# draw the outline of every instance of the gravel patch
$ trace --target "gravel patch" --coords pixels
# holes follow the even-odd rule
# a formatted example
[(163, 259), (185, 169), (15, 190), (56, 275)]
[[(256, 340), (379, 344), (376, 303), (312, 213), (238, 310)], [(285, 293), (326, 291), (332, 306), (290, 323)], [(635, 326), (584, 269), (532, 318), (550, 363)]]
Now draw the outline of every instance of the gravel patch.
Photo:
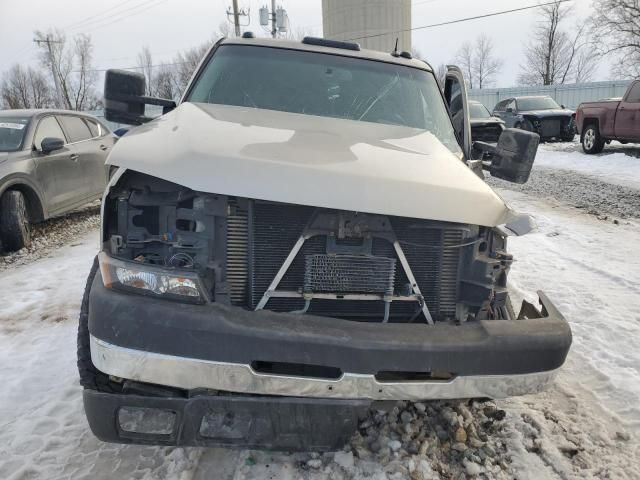
[(374, 460), (383, 466), (389, 478), (424, 480), (432, 478), (449, 478), (456, 479), (476, 476), (482, 473), (488, 478), (509, 478), (509, 459), (505, 444), (500, 435), (506, 413), (491, 402), (436, 402), (421, 403), (399, 402), (388, 412), (375, 410), (369, 418), (360, 424), (359, 430), (351, 440), (350, 451), (361, 460)]
[(544, 199), (553, 199), (559, 202), (581, 209), (604, 220), (609, 220), (615, 223), (617, 219), (640, 218), (640, 190), (604, 182), (592, 177), (580, 174), (574, 171), (542, 168), (538, 167), (532, 171), (529, 181), (523, 185), (519, 185), (507, 182), (491, 177), (487, 177), (487, 181), (491, 186), (523, 193)]
[(51, 253), (62, 246), (70, 244), (73, 246), (73, 242), (87, 232), (98, 228), (100, 224), (100, 202), (95, 202), (91, 204), (74, 211), (64, 216), (53, 218), (41, 223), (32, 225), (32, 242), (31, 246), (12, 253), (5, 252), (0, 255), (0, 272), (10, 268), (30, 263)]
[[(234, 478), (245, 479), (285, 478), (345, 480), (426, 480), (447, 479), (460, 480), (476, 478), (487, 479), (514, 479), (514, 473), (506, 436), (507, 413), (492, 402), (454, 402), (436, 401), (417, 403), (399, 401), (386, 410), (372, 410), (367, 418), (360, 423), (358, 430), (342, 451), (331, 453), (283, 453), (247, 451), (239, 462), (241, 468)], [(295, 477), (286, 476), (293, 471), (297, 473)]]

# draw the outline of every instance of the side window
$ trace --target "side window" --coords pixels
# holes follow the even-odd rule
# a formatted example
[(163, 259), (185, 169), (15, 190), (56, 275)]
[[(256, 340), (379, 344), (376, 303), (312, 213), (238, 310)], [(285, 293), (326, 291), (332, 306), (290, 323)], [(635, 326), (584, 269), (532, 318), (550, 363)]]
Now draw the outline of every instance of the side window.
[(514, 113), (516, 110), (516, 103), (515, 99), (511, 99), (510, 102), (509, 100), (505, 106), (505, 111), (510, 108), (513, 109)]
[(69, 136), (70, 143), (73, 143), (89, 139), (93, 136), (86, 123), (81, 118), (64, 114), (63, 116), (58, 117)]
[(91, 131), (91, 135), (93, 138), (101, 136), (100, 128), (99, 127), (97, 123), (90, 119), (85, 118), (84, 121), (87, 125), (90, 131)]
[(626, 101), (626, 102), (631, 103), (640, 103), (640, 82), (636, 82), (632, 87), (627, 96)]
[(66, 139), (64, 134), (58, 122), (54, 116), (48, 116), (40, 120), (34, 138), (34, 143), (35, 147), (39, 150), (43, 139), (49, 137), (63, 139), (66, 144)]
[(506, 109), (506, 104), (508, 101), (507, 99), (506, 101), (502, 101), (497, 104), (494, 109), (496, 111), (500, 112), (504, 112)]

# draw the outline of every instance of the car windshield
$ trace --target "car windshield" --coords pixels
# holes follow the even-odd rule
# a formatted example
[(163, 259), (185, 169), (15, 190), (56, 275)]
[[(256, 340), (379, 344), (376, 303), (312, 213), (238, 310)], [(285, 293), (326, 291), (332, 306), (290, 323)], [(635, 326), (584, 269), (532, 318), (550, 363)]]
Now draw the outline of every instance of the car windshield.
[(554, 109), (559, 109), (560, 107), (552, 98), (548, 97), (534, 97), (532, 98), (521, 98), (517, 99), (518, 109), (520, 111), (545, 110)]
[(491, 118), (491, 115), (487, 108), (484, 105), (476, 103), (470, 103), (470, 117), (473, 119), (482, 119)]
[(435, 78), (431, 72), (395, 64), (330, 54), (257, 46), (223, 45), (214, 54), (188, 95), (186, 101), (238, 106), (411, 127), (429, 131), (454, 153), (461, 152)]
[(29, 117), (16, 117), (0, 116), (0, 151), (6, 152), (19, 150), (22, 145), (29, 121)]

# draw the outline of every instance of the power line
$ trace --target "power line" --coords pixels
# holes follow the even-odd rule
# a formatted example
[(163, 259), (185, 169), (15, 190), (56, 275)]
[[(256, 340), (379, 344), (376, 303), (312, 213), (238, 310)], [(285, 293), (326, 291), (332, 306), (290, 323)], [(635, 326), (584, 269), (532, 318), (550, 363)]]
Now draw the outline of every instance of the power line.
[[(147, 0), (130, 8), (122, 10), (111, 15), (92, 21), (71, 28), (68, 30), (80, 30), (86, 28), (88, 24), (92, 31), (107, 26), (135, 15), (137, 15), (168, 1), (169, 0)], [(121, 15), (127, 12), (132, 12), (125, 15)], [(105, 23), (101, 23), (105, 20), (110, 20)]]
[[(97, 69), (88, 69), (84, 72), (105, 72), (112, 69), (129, 70), (140, 70), (144, 68), (157, 68), (161, 67), (181, 65), (186, 64), (191, 62), (173, 62), (169, 63), (164, 63), (152, 65), (139, 66), (123, 67), (113, 67)], [(71, 72), (76, 73), (81, 72), (78, 70), (74, 70)]]
[(124, 5), (131, 3), (130, 0), (126, 0), (119, 3), (107, 9), (90, 16), (86, 17), (83, 19), (75, 21), (61, 28), (62, 30), (66, 30), (74, 27), (78, 25), (86, 22), (97, 17), (100, 17), (106, 13), (110, 12)]
[(460, 23), (468, 21), (486, 18), (496, 16), (533, 9), (555, 4), (559, 4), (574, 1), (572, 0), (556, 0), (549, 2), (523, 7), (480, 15), (438, 23), (405, 29), (389, 31), (384, 33), (368, 35), (367, 36), (355, 37), (348, 39), (347, 41), (359, 40), (383, 36), (396, 33), (401, 33), (410, 31), (419, 30)]

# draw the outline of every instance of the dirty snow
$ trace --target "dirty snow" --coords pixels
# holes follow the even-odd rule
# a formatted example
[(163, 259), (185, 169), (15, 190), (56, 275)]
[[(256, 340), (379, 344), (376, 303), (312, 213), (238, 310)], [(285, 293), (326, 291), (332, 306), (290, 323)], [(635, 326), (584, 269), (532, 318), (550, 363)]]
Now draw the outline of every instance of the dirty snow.
[(535, 162), (536, 167), (567, 170), (573, 171), (596, 178), (603, 182), (640, 189), (640, 162), (636, 157), (640, 156), (640, 145), (622, 145), (617, 142), (607, 145), (601, 154), (593, 155), (587, 155), (583, 153), (581, 145), (577, 141), (569, 143), (552, 143), (542, 144)]
[[(371, 416), (377, 427), (370, 431), (366, 425), (344, 451), (333, 454), (291, 454), (213, 449), (128, 446), (102, 444), (89, 432), (83, 412), (75, 362), (76, 323), (85, 278), (96, 250), (98, 235), (96, 228), (44, 257), (0, 272), (0, 380), (0, 478), (10, 480), (45, 479), (175, 479), (179, 480), (230, 479), (382, 479), (475, 478), (562, 479), (638, 478), (640, 462), (640, 349), (637, 345), (640, 334), (640, 222), (632, 218), (616, 223), (569, 206), (556, 197), (501, 190), (517, 210), (531, 212), (539, 226), (537, 232), (510, 241), (510, 251), (517, 257), (510, 278), (515, 297), (535, 299), (534, 291), (542, 287), (570, 321), (574, 334), (574, 346), (555, 386), (546, 393), (496, 402), (495, 407), (505, 412), (486, 441), (499, 464), (490, 467), (475, 458), (482, 448), (470, 445), (459, 454), (441, 454), (454, 446), (443, 437), (437, 451), (425, 454), (408, 452), (410, 445), (391, 428), (410, 413), (412, 422), (429, 433), (436, 430), (432, 422), (441, 422), (449, 409), (472, 417), (462, 420), (464, 425), (483, 425), (484, 408), (463, 404), (426, 402), (425, 412), (416, 404), (401, 404), (396, 413)], [(539, 157), (541, 172), (554, 160), (570, 169), (565, 152), (544, 146)], [(593, 179), (620, 185), (613, 176), (585, 170), (583, 163), (574, 168)], [(386, 447), (374, 452), (368, 442), (385, 430), (389, 432)], [(640, 174), (630, 167), (632, 179), (627, 188), (640, 184)], [(441, 471), (442, 462), (454, 462), (447, 473)]]

